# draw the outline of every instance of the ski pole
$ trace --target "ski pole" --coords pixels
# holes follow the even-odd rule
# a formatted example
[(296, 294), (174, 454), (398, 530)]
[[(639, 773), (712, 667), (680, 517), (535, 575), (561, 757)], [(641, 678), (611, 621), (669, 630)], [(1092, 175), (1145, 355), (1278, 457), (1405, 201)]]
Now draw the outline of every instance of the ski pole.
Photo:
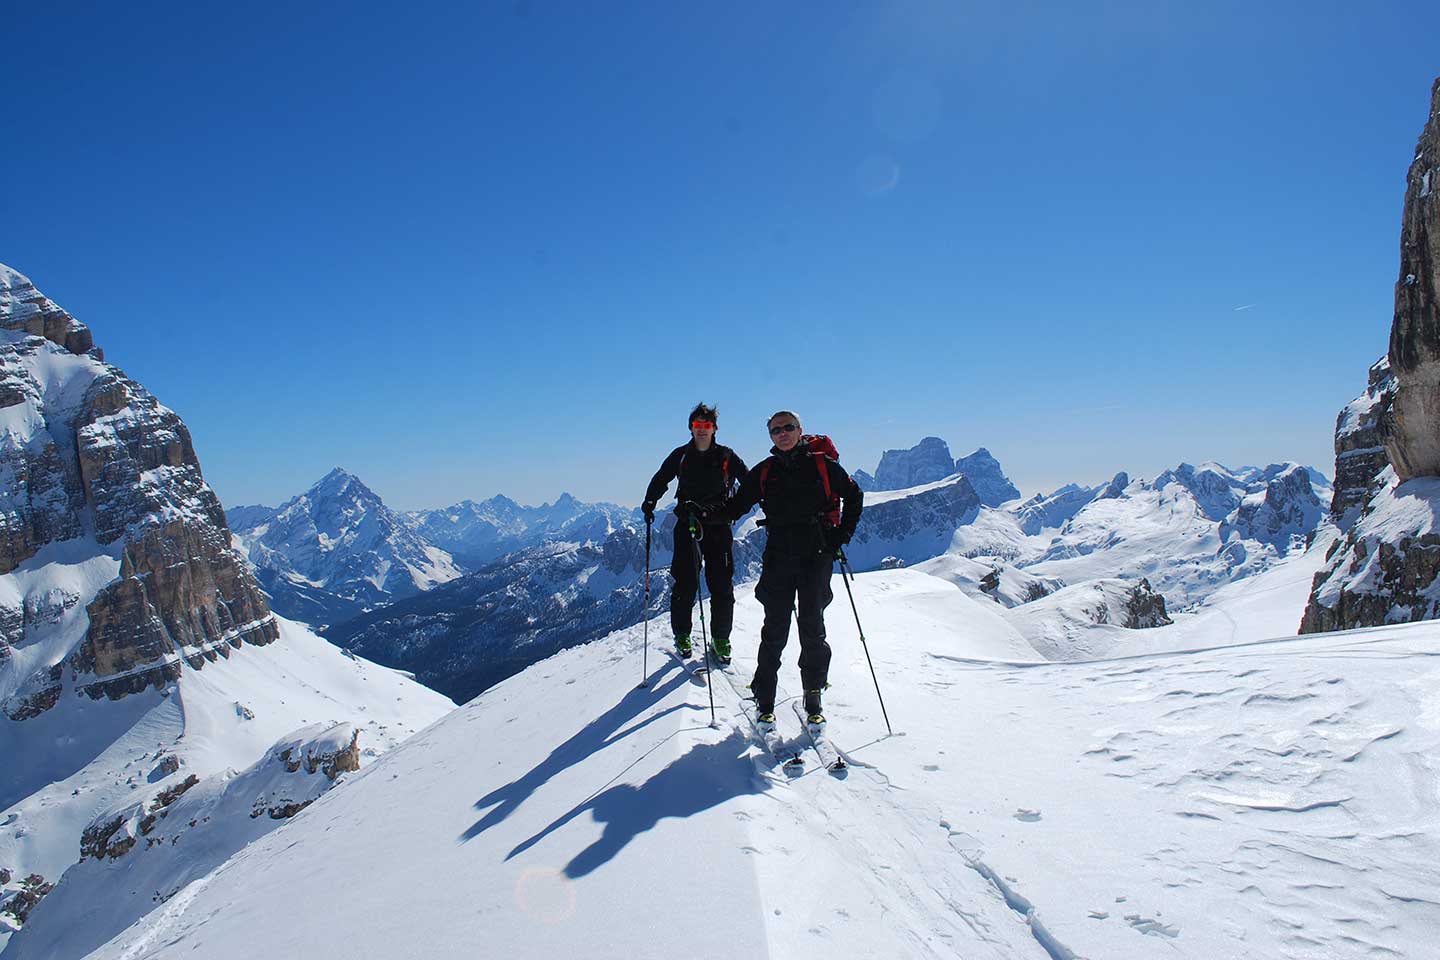
[(642, 679), (639, 685), (640, 690), (648, 685), (648, 614), (650, 587), (651, 543), (652, 519), (646, 518), (646, 572), (644, 590), (644, 606), (642, 610), (642, 634), (643, 638), (642, 647)]
[(704, 617), (703, 592), (703, 582), (701, 578), (701, 563), (702, 553), (700, 544), (703, 538), (703, 529), (697, 521), (692, 503), (687, 511), (689, 519), (689, 526), (694, 554), (697, 586), (697, 601), (702, 638), (705, 649), (707, 688), (712, 716), (711, 727), (717, 726), (713, 693), (713, 670)]
[(857, 625), (857, 629), (875, 685), (882, 712), (887, 728), (887, 733), (893, 735), (893, 731), (885, 707), (875, 671), (869, 652), (868, 647), (859, 618), (849, 580), (853, 573), (850, 569), (847, 559), (842, 549), (837, 549), (837, 557), (841, 566), (842, 578)]

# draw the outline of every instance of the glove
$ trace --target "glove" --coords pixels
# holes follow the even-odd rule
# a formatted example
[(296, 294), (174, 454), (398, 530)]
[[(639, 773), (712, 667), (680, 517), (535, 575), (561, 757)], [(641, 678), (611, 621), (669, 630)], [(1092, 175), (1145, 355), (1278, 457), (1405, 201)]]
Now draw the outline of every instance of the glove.
[(640, 507), (644, 518), (647, 524), (653, 523), (656, 503), (651, 500), (645, 500)]
[(838, 528), (829, 528), (824, 531), (824, 544), (827, 553), (836, 554), (845, 544), (849, 542), (850, 537), (842, 530)]

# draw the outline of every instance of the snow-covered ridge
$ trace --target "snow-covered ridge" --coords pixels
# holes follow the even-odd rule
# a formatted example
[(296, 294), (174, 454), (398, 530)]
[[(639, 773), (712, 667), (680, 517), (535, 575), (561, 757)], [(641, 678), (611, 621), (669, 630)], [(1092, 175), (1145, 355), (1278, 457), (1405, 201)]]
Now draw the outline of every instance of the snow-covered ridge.
[[(254, 764), (281, 735), (314, 722), (353, 724), (356, 750), (377, 752), (447, 710), (448, 702), (410, 680), (343, 654), (306, 631), (284, 624), (270, 610), (241, 556), (233, 552), (221, 505), (202, 477), (188, 430), (178, 416), (89, 345), (89, 332), (10, 269), (0, 272), (0, 586), (0, 949), (23, 922), (22, 938), (65, 934), (65, 920), (45, 933), (46, 898), (65, 895), (67, 875), (84, 848), (112, 852), (145, 834), (188, 782), (203, 795), (209, 778)], [(143, 910), (112, 915), (120, 930)], [(150, 910), (160, 889), (136, 897)]]
[(337, 467), (305, 492), (272, 511), (250, 506), (227, 515), (249, 522), (234, 528), (235, 541), (245, 550), (275, 608), (284, 614), (308, 621), (319, 629), (455, 579), (462, 573), (450, 555), (426, 541), (357, 477)]
[[(854, 591), (897, 734), (887, 737), (853, 621), (836, 610), (829, 619), (833, 659), (829, 733), (854, 761), (843, 783), (818, 770), (788, 779), (754, 743), (738, 695), (753, 664), (753, 643), (737, 648), (737, 667), (707, 692), (652, 650), (646, 688), (636, 690), (642, 659), (638, 626), (547, 660), (499, 685), (318, 800), (283, 831), (261, 838), (97, 949), (94, 960), (165, 960), (172, 957), (461, 955), (478, 943), (503, 956), (987, 957), (1237, 958), (1357, 960), (1374, 955), (1426, 957), (1434, 932), (1431, 898), (1440, 857), (1427, 796), (1392, 786), (1432, 767), (1440, 747), (1427, 692), (1440, 682), (1431, 624), (1073, 664), (1039, 664), (995, 609), (914, 570), (860, 574)], [(700, 878), (707, 901), (724, 903), (725, 923), (681, 923), (657, 908)], [(736, 633), (752, 636), (762, 612), (742, 589)], [(479, 763), (436, 761), (474, 755), (477, 731), (504, 729)], [(253, 923), (254, 916), (325, 917), (325, 923)], [(778, 711), (782, 737), (803, 737), (789, 709)], [(382, 863), (393, 884), (354, 884)], [(536, 710), (562, 692), (565, 710)], [(793, 663), (782, 674), (782, 689), (794, 693)], [(707, 727), (713, 691), (718, 724)]]

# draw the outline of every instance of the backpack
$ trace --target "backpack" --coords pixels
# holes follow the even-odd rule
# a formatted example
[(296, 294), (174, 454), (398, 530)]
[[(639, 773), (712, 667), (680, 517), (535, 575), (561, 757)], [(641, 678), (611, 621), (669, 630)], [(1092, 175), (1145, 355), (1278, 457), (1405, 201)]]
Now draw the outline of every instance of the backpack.
[[(838, 452), (832, 440), (826, 435), (802, 435), (800, 443), (806, 447), (811, 455), (818, 470), (826, 504), (823, 515), (831, 527), (838, 527), (841, 519), (841, 505), (839, 496), (832, 490), (828, 469), (825, 464), (826, 457), (838, 461)], [(763, 498), (771, 460), (767, 459), (760, 467), (760, 491)]]

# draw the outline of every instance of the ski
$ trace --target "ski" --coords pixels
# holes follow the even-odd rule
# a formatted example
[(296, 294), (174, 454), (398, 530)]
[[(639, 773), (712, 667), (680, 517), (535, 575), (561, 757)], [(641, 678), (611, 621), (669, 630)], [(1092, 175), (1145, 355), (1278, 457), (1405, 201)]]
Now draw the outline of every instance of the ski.
[(764, 746), (782, 767), (786, 775), (792, 777), (798, 776), (804, 772), (803, 751), (787, 743), (780, 737), (776, 723), (761, 723), (757, 721), (753, 724)]
[(706, 685), (707, 668), (704, 663), (681, 657), (678, 652), (673, 647), (667, 648), (672, 656), (678, 661), (693, 681), (700, 685)]
[(844, 776), (848, 768), (848, 762), (825, 734), (825, 723), (814, 724), (810, 723), (801, 703), (793, 700), (792, 705), (804, 728), (821, 762), (829, 772), (837, 776)]
[(793, 778), (803, 774), (805, 767), (803, 756), (803, 750), (792, 744), (787, 744), (779, 734), (777, 724), (773, 723), (760, 723), (752, 701), (742, 700), (742, 710), (750, 724), (755, 736), (763, 747), (781, 767), (786, 775)]

